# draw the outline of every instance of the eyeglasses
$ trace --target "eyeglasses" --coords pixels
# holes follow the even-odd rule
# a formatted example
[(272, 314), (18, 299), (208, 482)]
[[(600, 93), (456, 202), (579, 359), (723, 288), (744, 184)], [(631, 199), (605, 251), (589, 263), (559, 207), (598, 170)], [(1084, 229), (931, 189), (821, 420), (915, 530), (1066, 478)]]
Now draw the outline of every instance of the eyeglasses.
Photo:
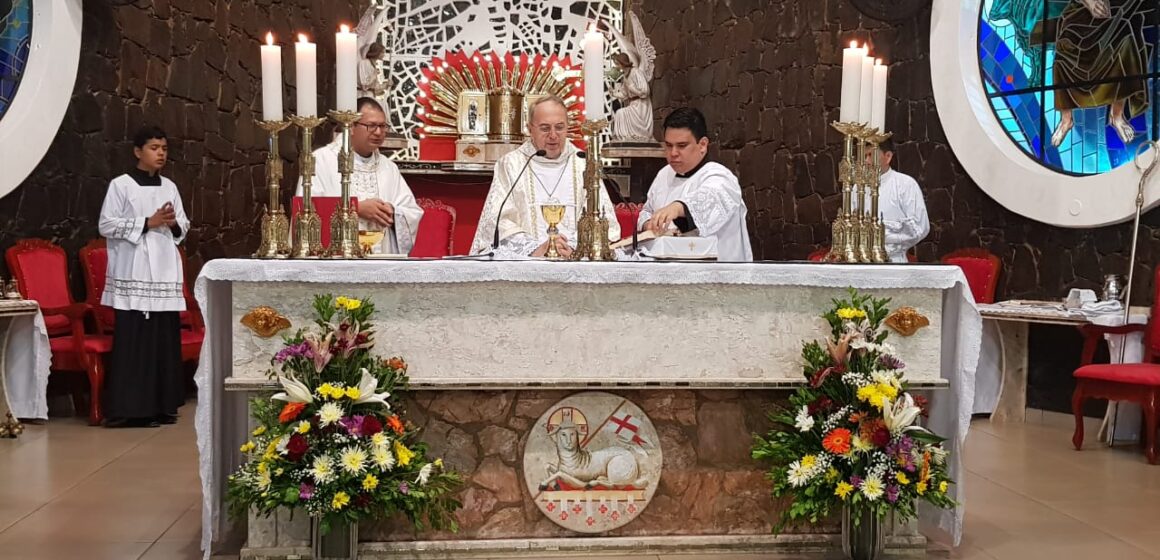
[(538, 131), (542, 134), (548, 134), (554, 131), (558, 134), (565, 134), (567, 131), (567, 124), (559, 124), (554, 126), (546, 124), (537, 126)]
[(356, 122), (355, 124), (362, 126), (370, 132), (386, 132), (388, 124), (379, 123), (377, 124), (373, 123), (367, 124), (369, 123)]

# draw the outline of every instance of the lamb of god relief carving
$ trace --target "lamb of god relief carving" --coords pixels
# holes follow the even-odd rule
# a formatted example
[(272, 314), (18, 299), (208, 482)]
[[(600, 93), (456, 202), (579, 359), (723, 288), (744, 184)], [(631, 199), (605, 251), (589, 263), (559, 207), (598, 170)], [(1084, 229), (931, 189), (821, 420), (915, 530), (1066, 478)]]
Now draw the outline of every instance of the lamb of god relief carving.
[(662, 464), (662, 455), (656, 430), (643, 411), (633, 403), (619, 396), (598, 392), (587, 392), (570, 396), (550, 408), (531, 429), (524, 455), (525, 482), (538, 508), (550, 519), (564, 528), (583, 533), (602, 533), (622, 526), (637, 518), (651, 500), (658, 486)]

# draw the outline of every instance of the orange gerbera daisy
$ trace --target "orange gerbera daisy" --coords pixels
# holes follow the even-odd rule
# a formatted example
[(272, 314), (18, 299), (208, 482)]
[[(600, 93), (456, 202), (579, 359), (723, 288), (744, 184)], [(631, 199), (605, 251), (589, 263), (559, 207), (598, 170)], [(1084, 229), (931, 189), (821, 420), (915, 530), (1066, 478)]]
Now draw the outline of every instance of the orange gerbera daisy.
[(279, 421), (284, 424), (295, 420), (306, 407), (306, 403), (300, 402), (290, 402), (285, 405), (279, 415)]
[(387, 421), (388, 426), (399, 435), (403, 435), (405, 429), (403, 424), (400, 418), (396, 415), (392, 415)]
[(843, 428), (836, 428), (824, 437), (823, 442), (823, 448), (827, 451), (839, 455), (847, 454), (851, 448), (852, 434), (850, 430)]

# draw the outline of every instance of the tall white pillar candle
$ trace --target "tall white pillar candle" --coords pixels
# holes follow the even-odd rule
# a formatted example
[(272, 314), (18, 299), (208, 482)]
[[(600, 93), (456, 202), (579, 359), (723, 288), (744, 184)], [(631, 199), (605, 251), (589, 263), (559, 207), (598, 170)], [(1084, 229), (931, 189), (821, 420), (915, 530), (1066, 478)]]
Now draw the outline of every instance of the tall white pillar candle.
[(336, 109), (340, 111), (356, 111), (357, 85), (356, 81), (357, 71), (357, 36), (349, 30), (348, 25), (342, 25), (340, 30), (336, 35)]
[(870, 123), (872, 114), (873, 86), (873, 73), (874, 59), (868, 56), (864, 56), (862, 60), (859, 95), (860, 99), (859, 106), (858, 117), (857, 121), (861, 123)]
[(316, 45), (308, 41), (305, 35), (299, 33), (299, 40), (295, 45), (297, 96), (296, 112), (300, 117), (317, 117), (317, 70)]
[(852, 42), (850, 47), (843, 49), (842, 84), (841, 90), (840, 121), (848, 123), (857, 121), (860, 101), (861, 67), (864, 52), (858, 47), (856, 42)]
[(594, 25), (590, 25), (582, 40), (584, 58), (583, 63), (583, 68), (585, 107), (585, 115), (588, 120), (599, 120), (605, 117), (604, 99), (604, 51), (605, 41), (603, 35), (596, 30)]
[(882, 64), (881, 59), (877, 59), (873, 68), (873, 81), (872, 108), (870, 124), (881, 132), (885, 132), (884, 120), (885, 116), (886, 96), (888, 72), (888, 66)]
[(272, 33), (268, 33), (266, 37), (266, 44), (261, 46), (262, 98), (263, 121), (282, 121), (283, 113), (281, 57), (281, 49), (279, 45), (274, 45)]

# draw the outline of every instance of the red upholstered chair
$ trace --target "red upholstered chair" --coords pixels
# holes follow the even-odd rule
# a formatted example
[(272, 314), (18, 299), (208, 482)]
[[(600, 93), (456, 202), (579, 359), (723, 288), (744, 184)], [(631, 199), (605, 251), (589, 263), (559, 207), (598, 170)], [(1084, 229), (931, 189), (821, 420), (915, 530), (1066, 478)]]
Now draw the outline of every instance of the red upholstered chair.
[(615, 205), (616, 216), (620, 229), (622, 238), (631, 237), (634, 230), (636, 230), (637, 222), (640, 212), (644, 204), (634, 203), (619, 203)]
[(807, 258), (809, 261), (816, 262), (822, 262), (830, 251), (830, 247), (822, 247), (810, 253)]
[(994, 303), (997, 284), (1001, 268), (1001, 262), (999, 258), (985, 249), (977, 248), (968, 248), (954, 251), (942, 257), (941, 262), (945, 264), (951, 264), (959, 266), (963, 271), (976, 303)]
[[(23, 298), (37, 300), (48, 324), (50, 316), (57, 325), (64, 321), (66, 332), (50, 332), (51, 370), (84, 372), (88, 377), (91, 393), (88, 416), (90, 424), (97, 425), (102, 419), (100, 401), (105, 372), (103, 359), (112, 349), (112, 336), (86, 332), (85, 319), (92, 310), (85, 304), (74, 303), (69, 289), (67, 259), (64, 249), (48, 241), (39, 239), (25, 239), (8, 249), (5, 256), (10, 271), (18, 281)], [(84, 406), (77, 406), (78, 413), (83, 410)], [(78, 401), (74, 394), (74, 404)]]
[[(1144, 418), (1142, 441), (1149, 464), (1156, 464), (1159, 458), (1156, 439), (1160, 409), (1160, 354), (1160, 316), (1160, 267), (1156, 268), (1153, 279), (1154, 293), (1152, 314), (1147, 325), (1133, 324), (1116, 327), (1105, 327), (1094, 325), (1086, 325), (1081, 328), (1085, 336), (1081, 367), (1074, 372), (1076, 386), (1072, 398), (1072, 409), (1076, 425), (1072, 441), (1077, 450), (1081, 449), (1084, 436), (1084, 429), (1082, 409), (1085, 401), (1092, 398), (1134, 402), (1142, 406)], [(1144, 330), (1145, 351), (1143, 363), (1117, 364), (1092, 364), (1097, 345), (1104, 335), (1123, 335)]]
[(424, 198), (420, 198), (416, 201), (424, 210), (424, 214), (418, 226), (415, 242), (409, 256), (416, 258), (441, 258), (454, 254), (453, 247), (456, 212), (454, 208), (445, 204), (441, 201)]
[[(330, 220), (334, 211), (339, 205), (341, 201), (341, 197), (328, 197), (312, 196), (312, 200), (316, 211), (319, 215), (321, 220), (321, 242), (324, 248), (329, 247), (330, 239)], [(292, 198), (291, 212), (290, 217), (292, 221), (291, 228), (297, 227), (293, 219), (300, 211), (302, 207), (302, 197), (296, 196)], [(356, 211), (358, 207), (358, 199), (355, 197), (351, 197), (351, 205)]]

